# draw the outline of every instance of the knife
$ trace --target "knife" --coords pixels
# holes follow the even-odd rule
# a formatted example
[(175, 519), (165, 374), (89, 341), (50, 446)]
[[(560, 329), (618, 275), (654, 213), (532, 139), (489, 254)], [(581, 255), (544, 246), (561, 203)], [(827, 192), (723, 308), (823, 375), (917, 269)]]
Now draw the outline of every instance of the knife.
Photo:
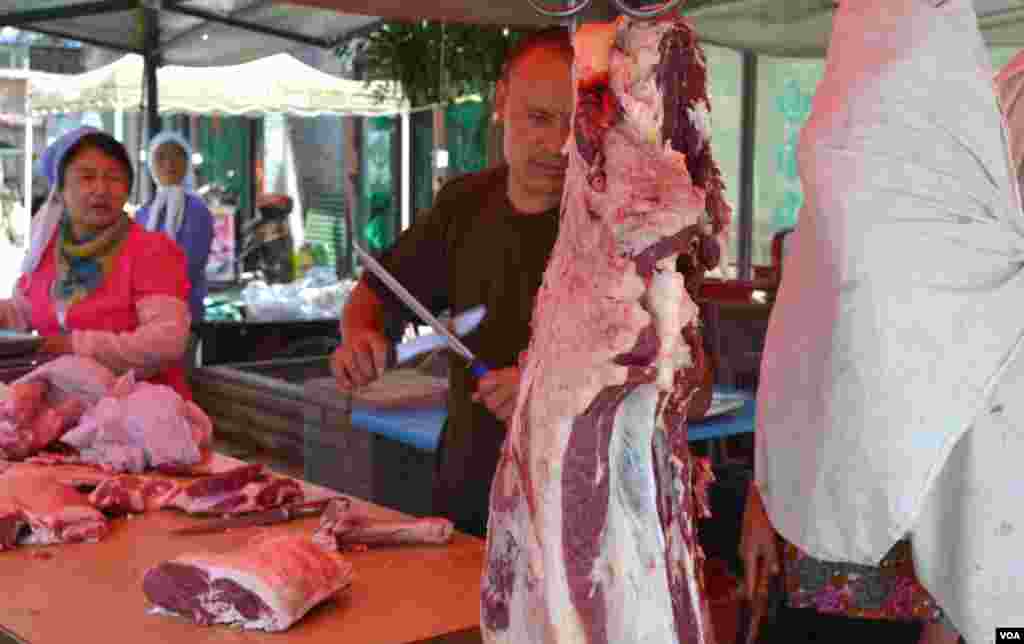
[(489, 372), (489, 368), (475, 356), (471, 350), (453, 333), (431, 313), (375, 259), (358, 245), (353, 242), (353, 248), (356, 254), (362, 261), (366, 268), (374, 274), (407, 306), (425, 323), (432, 327), (437, 333), (444, 337), (451, 349), (456, 353), (469, 361), (471, 373), (478, 378), (482, 377)]
[(236, 528), (271, 525), (289, 521), (294, 519), (321, 515), (330, 499), (324, 499), (300, 504), (291, 504), (269, 510), (255, 512), (239, 516), (210, 520), (198, 525), (171, 530), (170, 534), (179, 536), (209, 534)]
[[(419, 337), (406, 342), (393, 345), (388, 357), (388, 369), (402, 364), (419, 355), (442, 347), (447, 344), (446, 338), (436, 333)], [(455, 316), (452, 321), (455, 334), (461, 337), (467, 335), (479, 326), (486, 314), (486, 306), (480, 305)]]

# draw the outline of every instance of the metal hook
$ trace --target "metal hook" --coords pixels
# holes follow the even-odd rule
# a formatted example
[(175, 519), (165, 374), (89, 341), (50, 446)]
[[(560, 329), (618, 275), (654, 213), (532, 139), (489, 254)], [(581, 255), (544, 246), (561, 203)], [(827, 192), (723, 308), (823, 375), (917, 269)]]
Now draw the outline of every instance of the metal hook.
[(565, 9), (551, 9), (536, 0), (528, 0), (529, 4), (539, 13), (545, 16), (556, 18), (569, 18), (578, 14), (586, 8), (590, 4), (592, 0), (581, 0), (579, 4)]
[(623, 13), (631, 17), (638, 19), (649, 19), (658, 17), (670, 11), (680, 4), (680, 0), (667, 0), (659, 5), (649, 9), (640, 9), (629, 6), (625, 0), (612, 0), (616, 7)]

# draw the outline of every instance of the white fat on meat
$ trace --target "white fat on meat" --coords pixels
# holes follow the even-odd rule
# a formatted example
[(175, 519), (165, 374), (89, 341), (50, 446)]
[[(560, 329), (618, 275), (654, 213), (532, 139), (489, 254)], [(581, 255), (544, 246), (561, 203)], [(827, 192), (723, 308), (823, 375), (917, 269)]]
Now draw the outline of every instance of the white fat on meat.
[(307, 537), (297, 536), (256, 537), (241, 549), (225, 553), (203, 552), (183, 554), (147, 570), (143, 580), (143, 591), (153, 605), (152, 612), (181, 616), (201, 624), (231, 624), (250, 630), (277, 632), (286, 630), (304, 617), (311, 609), (349, 586), (352, 578), (352, 567), (341, 555), (321, 549)]
[(134, 381), (130, 377), (119, 381), (112, 391), (84, 414), (77, 427), (64, 435), (62, 442), (77, 448), (79, 462), (97, 465), (111, 471), (136, 473), (155, 468), (188, 466), (199, 463), (203, 457), (203, 451), (212, 440), (212, 425), (207, 416), (193, 403), (185, 400), (170, 387)]

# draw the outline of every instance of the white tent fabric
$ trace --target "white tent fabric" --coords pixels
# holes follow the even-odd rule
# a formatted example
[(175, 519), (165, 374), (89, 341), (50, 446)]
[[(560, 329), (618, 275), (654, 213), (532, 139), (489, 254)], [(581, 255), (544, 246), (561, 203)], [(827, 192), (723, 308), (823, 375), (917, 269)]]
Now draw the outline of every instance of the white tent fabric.
[[(160, 112), (165, 113), (217, 113), (235, 115), (258, 115), (268, 112), (280, 112), (301, 116), (332, 114), (375, 116), (399, 112), (403, 106), (397, 86), (378, 82), (372, 84), (338, 78), (322, 72), (299, 61), (289, 54), (283, 53), (248, 63), (222, 67), (198, 67), (166, 66), (158, 70)], [(130, 54), (107, 66), (78, 75), (34, 74), (31, 78), (32, 105), (35, 112), (127, 111), (138, 110), (142, 101), (143, 59), (138, 55)], [(378, 91), (388, 98), (378, 102)]]
[[(753, 51), (760, 54), (788, 57), (824, 57), (828, 46), (835, 0), (681, 0), (681, 10), (694, 24), (702, 40), (707, 43)], [(394, 19), (425, 19), (500, 25), (533, 25), (555, 22), (538, 15), (526, 0), (425, 0), (416, 3), (400, 0), (287, 0), (292, 3), (351, 13), (368, 13)], [(1024, 46), (1024, 8), (1018, 0), (974, 0), (983, 37), (989, 45)], [(555, 0), (543, 0), (543, 4), (554, 7), (561, 5)], [(611, 0), (591, 0), (592, 5), (610, 4)], [(640, 0), (629, 0), (634, 7), (650, 3)]]
[[(703, 41), (733, 48), (750, 50), (760, 54), (783, 57), (824, 57), (828, 47), (835, 4), (835, 0), (746, 0), (705, 2), (689, 2), (684, 11), (694, 23)], [(1024, 46), (1024, 10), (1016, 0), (973, 0), (983, 38), (989, 46)]]

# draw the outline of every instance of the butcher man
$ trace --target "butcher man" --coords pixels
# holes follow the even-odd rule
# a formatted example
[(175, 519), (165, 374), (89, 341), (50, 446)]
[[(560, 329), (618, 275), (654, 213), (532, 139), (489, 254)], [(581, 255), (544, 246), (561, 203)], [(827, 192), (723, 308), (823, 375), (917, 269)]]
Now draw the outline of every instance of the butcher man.
[[(451, 355), (448, 419), (442, 431), (434, 496), (434, 511), (453, 520), (459, 530), (482, 536), (486, 530), (490, 487), (508, 422), (516, 407), (520, 377), (517, 359), (529, 344), (533, 302), (558, 233), (559, 211), (567, 163), (563, 148), (569, 135), (573, 106), (571, 75), (573, 53), (569, 31), (560, 27), (538, 31), (522, 39), (509, 55), (496, 89), (494, 117), (503, 124), (504, 165), (452, 180), (439, 193), (431, 210), (416, 220), (381, 262), (413, 295), (436, 314), (448, 308), (456, 314), (483, 303), (489, 312), (478, 330), (464, 339), (467, 345), (492, 371), (478, 381), (461, 358)], [(343, 342), (331, 360), (339, 387), (347, 392), (376, 380), (384, 370), (389, 339), (411, 319), (411, 314), (374, 275), (367, 273), (353, 292), (341, 320)], [(692, 406), (691, 417), (702, 415), (710, 402), (709, 394)], [(704, 380), (710, 392), (710, 367)]]
[[(455, 314), (483, 303), (489, 312), (478, 330), (464, 339), (467, 345), (492, 371), (478, 381), (461, 358), (451, 356), (448, 419), (442, 431), (434, 496), (434, 513), (450, 518), (460, 530), (482, 537), (486, 529), (490, 485), (505, 434), (505, 425), (515, 409), (520, 376), (516, 358), (528, 346), (533, 302), (557, 236), (559, 208), (567, 162), (561, 150), (569, 133), (573, 102), (571, 79), (572, 49), (567, 29), (555, 28), (527, 35), (509, 55), (496, 91), (494, 117), (504, 125), (503, 148), (506, 164), (449, 181), (438, 194), (432, 208), (406, 230), (381, 263), (419, 300), (436, 314), (449, 308)], [(343, 342), (331, 360), (339, 387), (347, 392), (374, 381), (385, 369), (389, 333), (411, 320), (411, 314), (374, 275), (365, 273), (345, 307), (341, 324)]]

